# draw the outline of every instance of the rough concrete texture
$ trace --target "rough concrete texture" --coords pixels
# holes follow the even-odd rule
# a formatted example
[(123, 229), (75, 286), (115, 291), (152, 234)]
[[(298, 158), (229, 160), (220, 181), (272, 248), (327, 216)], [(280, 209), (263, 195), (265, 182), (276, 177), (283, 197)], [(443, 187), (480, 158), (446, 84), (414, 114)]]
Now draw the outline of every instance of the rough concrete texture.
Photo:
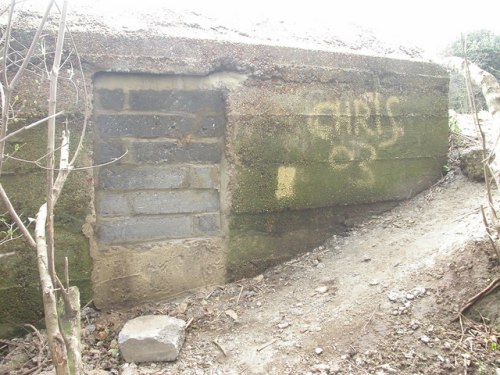
[[(83, 61), (87, 82), (94, 85), (94, 163), (105, 163), (121, 157), (118, 162), (101, 168), (94, 174), (96, 199), (96, 236), (92, 237), (93, 277), (96, 306), (103, 307), (161, 298), (191, 288), (260, 272), (264, 267), (306, 250), (352, 222), (348, 208), (362, 204), (366, 211), (412, 196), (437, 180), (445, 163), (447, 146), (447, 100), (448, 78), (445, 70), (432, 63), (316, 50), (167, 36), (160, 33), (91, 33), (87, 31), (73, 34)], [(187, 198), (179, 203), (178, 213), (168, 200), (156, 203), (151, 197), (167, 197), (181, 193)], [(209, 198), (202, 205), (191, 203), (191, 198), (198, 193)]]
[[(57, 205), (55, 213), (55, 230), (56, 266), (59, 274), (64, 273), (64, 258), (68, 258), (69, 272), (71, 284), (80, 287), (82, 304), (88, 303), (92, 298), (91, 278), (92, 262), (89, 252), (89, 244), (82, 232), (82, 226), (90, 210), (91, 188), (87, 183), (88, 173), (70, 173)], [(40, 290), (36, 254), (22, 239), (7, 242), (0, 247), (0, 254), (9, 253), (15, 254), (1, 258), (0, 267), (0, 337), (7, 337), (19, 332), (25, 333), (23, 323), (38, 324), (43, 318), (42, 296)], [(46, 172), (30, 163), (22, 163), (8, 159), (3, 168), (1, 181), (14, 206), (26, 221), (28, 217), (34, 218), (45, 198), (46, 191)], [(20, 133), (8, 142), (6, 152), (12, 154), (17, 144), (19, 149), (15, 154), (21, 159), (35, 160), (46, 153), (46, 131), (43, 127)], [(30, 108), (33, 118), (20, 116), (20, 121), (11, 123), (9, 130), (13, 131), (44, 116), (38, 108)], [(78, 139), (80, 119), (69, 116), (69, 126), (72, 130), (71, 147), (74, 151)]]
[(135, 303), (164, 296), (205, 284), (222, 282), (224, 278), (224, 247), (221, 240), (221, 223), (220, 166), (226, 122), (222, 93), (214, 83), (203, 78), (181, 78), (165, 76), (101, 73), (94, 79), (95, 105), (95, 162), (108, 162), (107, 158), (123, 156), (119, 161), (99, 169), (96, 180), (95, 197), (97, 246), (94, 256), (95, 265), (93, 274), (95, 290), (94, 303), (100, 307), (108, 307), (117, 304)]
[(201, 239), (161, 241), (156, 243), (146, 242), (133, 245), (116, 245), (108, 246), (94, 255), (93, 283), (94, 289), (94, 304), (101, 308), (108, 308), (121, 305), (131, 305), (147, 301), (152, 301), (176, 294), (182, 291), (206, 285), (220, 284), (224, 282), (227, 255), (222, 238), (213, 237)]
[(142, 316), (131, 320), (126, 323), (119, 334), (118, 340), (120, 351), (126, 362), (135, 362), (133, 363), (148, 362), (174, 361), (179, 355), (184, 340), (186, 323), (182, 320), (167, 316), (158, 316), (151, 315), (147, 316)]
[[(152, 37), (142, 48), (140, 61), (131, 51), (136, 47), (128, 39), (117, 36), (98, 40), (113, 55), (127, 55), (110, 63), (98, 54), (92, 55), (93, 69), (104, 66), (119, 71), (149, 71), (160, 75), (122, 74), (99, 74), (94, 88), (97, 101), (98, 145), (103, 144), (104, 153), (111, 156), (129, 149), (128, 154), (120, 161), (121, 165), (156, 167), (167, 166), (180, 168), (175, 172), (170, 171), (171, 190), (182, 186), (183, 194), (191, 194), (185, 169), (193, 165), (215, 165), (218, 169), (217, 183), (210, 184), (218, 192), (219, 206), (214, 205), (208, 196), (203, 201), (207, 216), (195, 221), (185, 238), (197, 237), (204, 233), (221, 237), (221, 250), (226, 263), (222, 272), (230, 280), (261, 272), (265, 267), (288, 258), (322, 242), (334, 232), (340, 231), (362, 215), (353, 212), (380, 212), (393, 202), (411, 197), (440, 178), (447, 151), (447, 102), (448, 78), (446, 72), (436, 65), (421, 62), (278, 47), (249, 45), (213, 41)], [(169, 193), (154, 191), (152, 195), (126, 196), (126, 205), (116, 204), (117, 211), (144, 214), (146, 210), (155, 215), (171, 215)], [(196, 200), (187, 199), (174, 205), (184, 215), (196, 215)], [(134, 276), (129, 272), (124, 276), (144, 286), (140, 270)], [(207, 126), (211, 119), (225, 118), (225, 126)], [(103, 212), (101, 223), (107, 226), (106, 217), (118, 217)], [(106, 264), (106, 251), (100, 251), (104, 256), (95, 263)], [(182, 241), (185, 232), (169, 235)], [(106, 186), (117, 185), (110, 175)], [(193, 210), (186, 214), (186, 201)], [(167, 39), (170, 49), (161, 48)], [(104, 281), (107, 277), (104, 272), (99, 278)]]
[[(228, 94), (228, 158), (232, 177), (229, 184), (232, 199), (229, 217), (229, 247), (228, 278), (232, 280), (262, 271), (263, 266), (275, 263), (301, 251), (306, 247), (325, 239), (317, 224), (315, 229), (302, 231), (286, 228), (290, 216), (299, 211), (304, 224), (313, 216), (319, 224), (330, 220), (330, 209), (339, 214), (332, 223), (338, 222), (346, 206), (369, 204), (406, 199), (421, 191), (439, 179), (447, 159), (448, 132), (447, 119), (447, 78), (418, 75), (410, 69), (405, 73), (355, 68), (351, 65), (349, 69), (321, 70), (307, 69), (311, 75), (322, 72), (322, 76), (311, 81), (297, 81), (296, 73), (301, 70), (294, 67), (282, 68), (281, 77), (295, 77), (289, 79), (258, 81), (250, 78), (244, 86)], [(264, 226), (259, 224), (266, 221), (270, 224)], [(280, 212), (284, 215), (269, 215)]]

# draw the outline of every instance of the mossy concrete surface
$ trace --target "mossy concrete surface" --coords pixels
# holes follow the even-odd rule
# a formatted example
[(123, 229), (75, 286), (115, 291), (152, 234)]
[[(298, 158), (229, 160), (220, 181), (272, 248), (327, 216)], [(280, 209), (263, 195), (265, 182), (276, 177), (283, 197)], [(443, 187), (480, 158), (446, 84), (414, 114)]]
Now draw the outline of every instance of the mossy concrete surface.
[[(70, 283), (81, 288), (81, 296), (83, 305), (92, 299), (91, 278), (92, 263), (89, 252), (89, 242), (82, 232), (82, 227), (90, 210), (91, 194), (87, 171), (75, 171), (69, 175), (55, 210), (55, 229), (56, 267), (60, 275), (64, 275), (64, 261), (68, 257)], [(43, 309), (35, 251), (29, 248), (23, 239), (5, 243), (0, 250), (3, 253), (15, 252), (15, 255), (4, 257), (0, 263), (0, 337), (6, 337), (21, 331), (25, 323), (38, 324), (43, 321)], [(12, 202), (25, 221), (29, 218), (35, 218), (39, 208), (45, 200), (46, 188), (46, 174), (44, 170), (32, 163), (20, 162), (11, 159), (6, 162), (1, 179), (4, 187)], [(33, 161), (46, 154), (46, 130), (42, 126), (22, 133), (10, 139), (6, 151), (11, 154), (17, 149), (14, 157)], [(70, 125), (74, 122), (71, 144), (73, 151), (78, 141), (78, 130), (81, 118), (72, 118)], [(21, 121), (10, 126), (12, 131), (26, 123)], [(34, 222), (29, 229), (34, 232)]]
[[(330, 78), (305, 83), (272, 79), (261, 83), (250, 78), (242, 88), (228, 96), (228, 155), (231, 168), (229, 187), (232, 199), (229, 217), (229, 250), (227, 275), (229, 280), (260, 272), (270, 264), (274, 264), (320, 244), (333, 233), (341, 231), (343, 222), (339, 218), (360, 204), (375, 208), (381, 203), (407, 199), (431, 185), (440, 178), (447, 160), (448, 134), (447, 94), (448, 82), (446, 76), (433, 77), (395, 71), (388, 71), (345, 69), (346, 78), (342, 79), (342, 70), (326, 71)], [(283, 67), (281, 72), (286, 76), (287, 69)], [(295, 68), (290, 67), (290, 76)]]
[(231, 216), (230, 225), (231, 238), (229, 242), (230, 246), (227, 258), (227, 269), (226, 276), (228, 280), (237, 280), (244, 277), (253, 276), (272, 266), (319, 246), (334, 233), (342, 234), (354, 224), (362, 220), (394, 207), (398, 202), (390, 201), (371, 205), (336, 206), (326, 208), (299, 210), (286, 210), (260, 214), (235, 214)]

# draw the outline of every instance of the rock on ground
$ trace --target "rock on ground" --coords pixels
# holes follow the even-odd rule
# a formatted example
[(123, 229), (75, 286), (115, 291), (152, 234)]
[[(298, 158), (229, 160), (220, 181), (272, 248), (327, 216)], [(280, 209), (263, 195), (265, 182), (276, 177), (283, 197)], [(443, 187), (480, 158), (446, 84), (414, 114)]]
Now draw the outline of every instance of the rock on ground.
[(167, 316), (162, 316), (149, 315), (136, 318), (129, 321), (125, 324), (119, 335), (118, 341), (121, 353), (126, 362), (147, 362), (174, 361), (179, 354), (184, 340), (186, 324), (183, 320)]
[[(460, 156), (460, 166), (464, 174), (470, 179), (474, 181), (484, 181), (483, 158), (483, 149), (472, 149), (465, 152)], [(487, 155), (490, 152), (487, 150)]]

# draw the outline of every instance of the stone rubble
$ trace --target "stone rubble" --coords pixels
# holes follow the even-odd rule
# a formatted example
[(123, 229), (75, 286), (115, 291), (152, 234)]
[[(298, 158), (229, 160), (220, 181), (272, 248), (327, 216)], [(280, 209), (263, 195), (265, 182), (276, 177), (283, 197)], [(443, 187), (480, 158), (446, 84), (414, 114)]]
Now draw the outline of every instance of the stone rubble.
[(118, 342), (121, 353), (126, 362), (132, 362), (136, 363), (145, 362), (151, 362), (174, 361), (179, 355), (185, 336), (186, 323), (182, 320), (168, 316), (154, 315), (146, 315), (131, 320), (126, 323), (119, 334)]

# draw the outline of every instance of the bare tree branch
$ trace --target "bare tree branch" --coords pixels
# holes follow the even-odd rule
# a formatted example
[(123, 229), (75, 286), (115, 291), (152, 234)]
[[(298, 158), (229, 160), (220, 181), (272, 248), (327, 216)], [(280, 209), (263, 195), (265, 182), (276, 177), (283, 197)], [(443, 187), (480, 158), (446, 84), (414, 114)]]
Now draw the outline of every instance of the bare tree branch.
[(16, 224), (23, 234), (31, 248), (36, 249), (36, 243), (35, 241), (26, 227), (17, 213), (10, 200), (1, 183), (0, 184), (0, 195), (10, 215)]
[[(9, 9), (9, 25), (2, 38), (4, 49), (0, 57), (0, 68), (4, 70), (0, 74), (0, 92), (2, 104), (0, 140), (0, 174), (4, 160), (10, 158), (17, 159), (12, 155), (5, 155), (6, 140), (23, 131), (28, 130), (47, 121), (47, 154), (32, 163), (39, 165), (40, 161), (46, 158), (47, 179), (46, 203), (41, 206), (37, 214), (34, 240), (27, 230), (12, 205), (6, 193), (0, 183), (0, 196), (6, 203), (9, 212), (14, 219), (14, 223), (8, 223), (9, 237), (13, 237), (11, 233), (21, 231), (32, 247), (36, 247), (39, 273), (44, 305), (45, 320), (49, 345), (53, 364), (57, 375), (82, 374), (83, 368), (80, 343), (80, 301), (78, 288), (69, 286), (68, 266), (66, 260), (65, 286), (55, 272), (54, 235), (54, 207), (58, 200), (65, 182), (82, 147), (90, 110), (86, 86), (84, 81), (85, 100), (85, 117), (83, 129), (76, 151), (70, 161), (69, 140), (70, 133), (67, 127), (63, 130), (60, 149), (60, 160), (58, 172), (55, 179), (56, 125), (56, 117), (64, 112), (56, 113), (60, 68), (74, 57), (71, 52), (61, 63), (66, 29), (66, 20), (68, 1), (64, 0), (59, 21), (59, 27), (54, 50), (48, 49), (42, 39), (42, 54), (44, 65), (48, 56), (53, 57), (52, 70), (46, 74), (50, 80), (48, 117), (25, 126), (9, 134), (8, 129), (8, 121), (16, 117), (16, 110), (19, 106), (14, 91), (16, 84), (26, 74), (45, 73), (41, 67), (33, 64), (32, 59), (39, 44), (51, 8), (56, 4), (55, 0), (50, 0), (45, 13), (28, 48), (21, 44), (22, 52), (11, 48), (15, 43), (12, 34), (14, 8), (16, 1), (12, 0)], [(57, 307), (58, 294), (62, 297), (64, 304), (64, 311), (60, 312)], [(18, 67), (10, 83), (8, 69)], [(80, 58), (74, 45), (80, 70), (83, 76)], [(70, 71), (68, 79), (72, 79), (74, 71)], [(75, 84), (77, 95), (78, 101), (78, 88)]]
[(0, 142), (3, 142), (20, 133), (26, 130), (28, 130), (39, 125), (44, 123), (50, 119), (50, 118), (59, 116), (65, 113), (63, 112), (65, 111), (61, 111), (51, 116), (46, 117), (31, 124), (23, 127), (15, 131), (10, 133), (0, 140)]
[[(15, 0), (11, 0), (11, 2), (8, 20), (6, 28), (5, 37), (5, 43), (3, 53), (3, 68), (4, 82), (6, 86), (9, 86), (7, 71), (8, 57), (9, 50), (10, 44), (10, 39), (12, 28), (12, 20), (14, 12), (15, 2)], [(6, 124), (2, 124), (3, 127)]]
[[(33, 39), (29, 49), (21, 65), (11, 82), (9, 83), (7, 70), (8, 60), (8, 56), (10, 48), (10, 39), (12, 28), (12, 19), (14, 12), (15, 0), (12, 0), (9, 15), (9, 20), (7, 26), (5, 43), (4, 47), (3, 64), (3, 70), (5, 90), (5, 104), (7, 105), (2, 106), (2, 119), (0, 133), (0, 138), (4, 138), (7, 134), (8, 127), (9, 113), (8, 105), (10, 102), (12, 93), (17, 82), (24, 72), (31, 59), (39, 40), (41, 34), (55, 0), (51, 0), (48, 5), (43, 17)], [(4, 160), (5, 142), (0, 142), (0, 173), (1, 175)]]
[[(54, 196), (53, 192), (54, 182), (54, 168), (55, 132), (55, 118), (51, 117), (48, 122), (47, 145), (47, 205), (47, 235), (46, 233), (48, 251), (49, 269), (53, 281), (55, 281), (54, 239)], [(49, 109), (49, 117), (56, 113), (57, 93), (58, 78), (59, 74), (66, 27), (66, 22), (67, 0), (65, 0), (63, 4), (56, 43), (55, 55), (50, 76)]]
[(27, 53), (23, 60), (23, 62), (21, 66), (12, 80), (9, 85), (9, 88), (12, 89), (14, 88), (17, 81), (20, 78), (31, 59), (36, 47), (37, 47), (40, 36), (50, 13), (50, 11), (55, 1), (56, 0), (51, 0), (48, 5), (37, 30)]

